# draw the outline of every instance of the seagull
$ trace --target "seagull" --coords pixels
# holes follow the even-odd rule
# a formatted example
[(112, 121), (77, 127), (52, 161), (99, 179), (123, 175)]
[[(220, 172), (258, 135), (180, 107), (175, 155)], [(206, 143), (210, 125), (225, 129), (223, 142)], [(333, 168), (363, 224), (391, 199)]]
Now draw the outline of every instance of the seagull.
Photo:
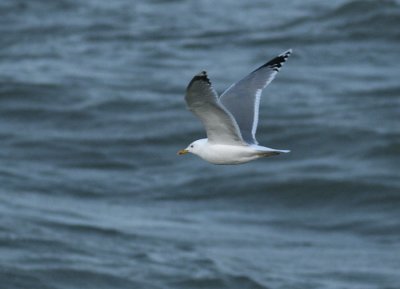
[(259, 145), (255, 136), (258, 123), (260, 99), (263, 90), (275, 77), (292, 52), (291, 48), (258, 68), (239, 81), (233, 84), (219, 96), (212, 86), (206, 72), (202, 71), (193, 77), (186, 89), (185, 101), (189, 110), (200, 119), (206, 130), (207, 138), (200, 139), (193, 142), (186, 148), (178, 151), (178, 155), (192, 153), (213, 164), (224, 165), (240, 164), (262, 158), (290, 152), (289, 150), (279, 150)]

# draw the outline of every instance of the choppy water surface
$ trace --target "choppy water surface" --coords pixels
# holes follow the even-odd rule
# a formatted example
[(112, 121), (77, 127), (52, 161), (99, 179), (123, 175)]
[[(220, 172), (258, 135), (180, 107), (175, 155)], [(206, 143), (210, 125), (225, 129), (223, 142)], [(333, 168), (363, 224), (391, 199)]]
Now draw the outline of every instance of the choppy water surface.
[[(115, 1), (42, 1), (2, 0), (0, 4), (0, 276), (1, 288), (316, 288), (400, 288), (400, 81), (400, 3), (396, 1), (136, 1), (123, 0)], [(292, 149), (292, 153), (239, 166), (212, 166), (193, 156), (178, 157), (175, 152), (205, 134), (201, 125), (185, 108), (183, 97), (186, 84), (196, 72), (206, 69), (218, 92), (288, 47), (295, 52), (270, 87), (265, 91), (261, 106), (258, 138), (261, 144), (282, 149)]]

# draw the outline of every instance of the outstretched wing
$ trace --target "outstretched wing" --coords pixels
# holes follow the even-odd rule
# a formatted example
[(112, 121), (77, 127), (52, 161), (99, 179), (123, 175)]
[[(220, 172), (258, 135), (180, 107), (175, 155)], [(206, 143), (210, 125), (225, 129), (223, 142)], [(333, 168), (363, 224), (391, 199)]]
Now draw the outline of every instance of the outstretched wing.
[(273, 79), (292, 52), (292, 50), (290, 49), (271, 60), (252, 72), (244, 78), (230, 86), (220, 97), (220, 101), (224, 106), (234, 117), (240, 129), (243, 140), (250, 144), (256, 144), (258, 143), (255, 136), (258, 123), (259, 105), (262, 91)]
[(185, 99), (189, 109), (201, 120), (205, 128), (209, 142), (221, 144), (240, 145), (245, 145), (238, 126), (231, 114), (219, 102), (217, 93), (213, 89), (205, 71), (195, 75), (187, 87)]

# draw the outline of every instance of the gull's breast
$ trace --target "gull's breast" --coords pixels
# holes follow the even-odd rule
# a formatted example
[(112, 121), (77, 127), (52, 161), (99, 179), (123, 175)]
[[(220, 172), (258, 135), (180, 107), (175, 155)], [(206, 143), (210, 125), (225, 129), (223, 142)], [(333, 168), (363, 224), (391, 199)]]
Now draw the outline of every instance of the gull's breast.
[(215, 164), (239, 164), (251, 161), (260, 157), (257, 153), (258, 152), (249, 146), (240, 146), (217, 144), (208, 144), (204, 148), (199, 155), (200, 157), (209, 162)]

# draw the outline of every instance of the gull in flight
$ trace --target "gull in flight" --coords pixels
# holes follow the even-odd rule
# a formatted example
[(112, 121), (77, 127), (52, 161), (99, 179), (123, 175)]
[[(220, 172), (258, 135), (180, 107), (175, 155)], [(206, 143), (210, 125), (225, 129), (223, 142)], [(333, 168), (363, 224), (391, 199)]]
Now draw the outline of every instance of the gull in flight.
[(197, 140), (193, 142), (185, 149), (179, 151), (178, 154), (181, 155), (188, 153), (192, 153), (213, 164), (240, 164), (261, 158), (291, 152), (288, 150), (282, 150), (274, 149), (258, 145), (255, 135), (258, 123), (258, 119), (260, 99), (262, 91), (274, 78), (279, 71), (283, 64), (291, 54), (291, 49), (274, 58), (258, 68), (242, 79), (232, 85), (219, 97), (213, 87), (205, 71), (194, 76), (187, 87), (185, 98), (188, 107), (202, 122), (206, 130), (207, 138)]

